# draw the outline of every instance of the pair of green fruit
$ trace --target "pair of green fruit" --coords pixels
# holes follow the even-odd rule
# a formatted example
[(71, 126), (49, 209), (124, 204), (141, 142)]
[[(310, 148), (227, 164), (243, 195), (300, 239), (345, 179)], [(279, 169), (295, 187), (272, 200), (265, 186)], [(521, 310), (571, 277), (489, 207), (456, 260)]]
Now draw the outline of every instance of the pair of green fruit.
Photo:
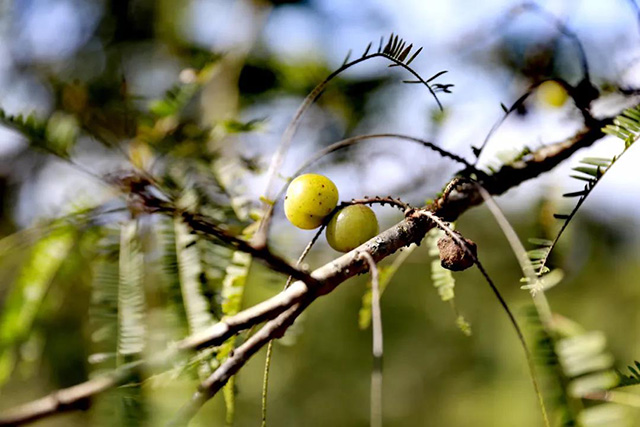
[[(325, 176), (316, 174), (307, 174), (296, 177), (290, 184), (285, 197), (284, 208), (287, 219), (295, 226), (302, 229), (314, 229), (322, 225), (326, 218), (336, 207), (339, 199), (338, 191), (334, 183)], [(368, 206), (358, 204), (348, 206), (335, 213), (327, 225), (326, 232), (327, 241), (332, 248), (341, 252), (349, 252), (378, 234), (379, 228), (377, 219), (374, 213)]]

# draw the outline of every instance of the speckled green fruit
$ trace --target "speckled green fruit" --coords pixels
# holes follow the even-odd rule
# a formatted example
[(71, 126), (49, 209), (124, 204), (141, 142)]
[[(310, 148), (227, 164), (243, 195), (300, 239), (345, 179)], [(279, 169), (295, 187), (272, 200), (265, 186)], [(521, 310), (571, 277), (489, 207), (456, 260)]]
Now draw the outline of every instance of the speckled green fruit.
[(327, 226), (326, 233), (327, 241), (332, 248), (341, 252), (347, 252), (352, 250), (364, 243), (378, 234), (379, 230), (378, 222), (375, 214), (369, 207), (362, 205), (352, 205), (342, 209), (335, 214)]
[(296, 177), (290, 184), (287, 190), (284, 203), (285, 214), (289, 221), (298, 228), (307, 229), (314, 229), (320, 226), (327, 215), (332, 212), (337, 204), (339, 196), (338, 191), (334, 183), (325, 176), (316, 174), (307, 174)]

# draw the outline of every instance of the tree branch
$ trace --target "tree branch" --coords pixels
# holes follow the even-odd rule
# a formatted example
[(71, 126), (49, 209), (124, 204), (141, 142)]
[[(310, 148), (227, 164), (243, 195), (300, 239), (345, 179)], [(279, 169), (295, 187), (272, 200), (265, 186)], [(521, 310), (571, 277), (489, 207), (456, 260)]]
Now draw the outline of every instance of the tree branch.
[[(201, 333), (186, 338), (158, 358), (171, 359), (179, 351), (188, 351), (218, 345), (235, 334), (270, 319), (262, 329), (248, 340), (208, 379), (203, 383), (187, 408), (182, 413), (185, 417), (204, 403), (267, 342), (283, 332), (315, 298), (330, 292), (346, 280), (367, 270), (369, 266), (360, 253), (367, 252), (376, 263), (400, 249), (413, 243), (419, 244), (433, 225), (425, 216), (410, 216), (359, 247), (308, 274), (297, 269), (265, 248), (261, 249), (226, 233), (202, 217), (193, 215), (185, 217), (190, 225), (203, 234), (209, 233), (242, 250), (248, 251), (276, 270), (300, 279), (275, 296), (234, 316), (222, 320)], [(517, 162), (504, 166), (492, 176), (482, 176), (479, 182), (492, 195), (499, 195), (527, 180), (532, 179), (552, 169), (580, 149), (589, 146), (604, 136), (600, 128), (612, 122), (613, 118), (589, 122), (588, 127), (567, 140), (546, 146), (534, 152)], [(29, 422), (55, 414), (86, 407), (87, 399), (110, 388), (127, 383), (132, 375), (148, 367), (157, 368), (158, 364), (140, 362), (134, 365), (126, 365), (112, 373), (57, 392), (0, 414), (0, 426), (12, 425)], [(435, 215), (447, 221), (454, 220), (467, 210), (483, 202), (476, 185), (461, 183), (449, 192), (426, 207)]]
[[(286, 274), (296, 279), (301, 280), (312, 286), (319, 286), (315, 279), (305, 272), (298, 269), (282, 258), (274, 254), (265, 246), (256, 247), (248, 242), (226, 232), (204, 215), (183, 211), (181, 215), (185, 222), (190, 226), (192, 230), (201, 234), (209, 238), (214, 237), (220, 240), (224, 243), (249, 254), (267, 263), (272, 270)], [(171, 210), (175, 213), (177, 211)]]
[(265, 345), (273, 339), (281, 337), (287, 329), (316, 297), (308, 297), (303, 301), (296, 304), (272, 320), (234, 351), (230, 357), (204, 381), (200, 385), (188, 403), (183, 406), (176, 416), (168, 425), (173, 426), (179, 426), (186, 425), (202, 406), (222, 388), (235, 373), (257, 352)]
[[(520, 160), (503, 166), (495, 174), (479, 177), (478, 183), (488, 191), (493, 196), (500, 195), (524, 182), (537, 177), (553, 169), (580, 149), (588, 147), (606, 135), (601, 131), (604, 126), (614, 123), (612, 117), (599, 120), (594, 120), (573, 136), (566, 140), (555, 143), (549, 144), (529, 154)], [(483, 200), (475, 184), (463, 183), (445, 197), (441, 197), (430, 205), (434, 213), (449, 222), (453, 221), (471, 207), (481, 204)]]
[(84, 409), (89, 406), (89, 398), (119, 385), (127, 383), (135, 374), (139, 370), (141, 363), (136, 364), (114, 372), (72, 387), (60, 390), (40, 399), (31, 402), (0, 414), (0, 425), (5, 426), (10, 426), (32, 422), (56, 413), (66, 412), (71, 410)]

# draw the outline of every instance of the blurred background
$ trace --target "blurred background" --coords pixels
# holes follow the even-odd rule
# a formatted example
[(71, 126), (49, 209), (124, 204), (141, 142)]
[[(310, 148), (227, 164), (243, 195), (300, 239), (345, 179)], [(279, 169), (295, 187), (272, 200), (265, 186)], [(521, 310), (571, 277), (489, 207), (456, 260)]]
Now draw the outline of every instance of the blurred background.
[[(550, 77), (576, 84), (585, 76), (576, 42), (559, 31), (558, 21), (572, 30), (583, 46), (591, 79), (602, 95), (593, 105), (596, 116), (612, 116), (639, 101), (632, 91), (640, 86), (640, 12), (633, 1), (538, 1), (535, 6), (514, 1), (473, 1), (276, 0), (5, 0), (0, 2), (0, 107), (7, 115), (30, 114), (56, 145), (36, 146), (11, 126), (0, 127), (0, 260), (0, 303), (5, 312), (0, 321), (0, 409), (9, 408), (113, 367), (113, 337), (105, 338), (102, 298), (96, 295), (96, 258), (113, 260), (118, 226), (130, 219), (122, 201), (103, 177), (138, 168), (180, 193), (196, 194), (199, 206), (239, 231), (250, 224), (265, 188), (267, 167), (285, 128), (305, 96), (350, 55), (355, 58), (393, 32), (423, 51), (410, 65), (425, 78), (446, 70), (436, 82), (454, 85), (449, 93), (439, 93), (442, 111), (424, 86), (401, 83), (409, 73), (378, 58), (351, 68), (333, 81), (305, 116), (280, 171), (277, 188), (315, 151), (345, 137), (369, 133), (400, 133), (430, 140), (468, 159), (504, 113), (530, 86)], [(386, 426), (536, 426), (542, 424), (522, 350), (504, 313), (476, 270), (456, 274), (456, 308), (472, 326), (470, 337), (456, 327), (456, 315), (433, 287), (427, 248), (416, 248), (390, 282), (382, 301), (384, 332), (384, 418)], [(607, 348), (620, 370), (640, 358), (640, 213), (639, 153), (632, 147), (597, 186), (555, 251), (550, 263), (564, 271), (565, 279), (547, 294), (554, 311), (607, 336)], [(360, 330), (357, 320), (367, 279), (359, 276), (317, 302), (274, 349), (269, 398), (269, 426), (366, 426), (369, 421), (369, 385), (372, 362), (370, 329)], [(416, 145), (377, 139), (325, 157), (310, 170), (329, 176), (338, 186), (341, 199), (390, 194), (419, 206), (435, 197), (459, 167)], [(95, 399), (88, 410), (59, 416), (33, 425), (161, 425), (188, 399), (197, 383), (197, 374), (178, 375), (171, 372), (143, 382), (134, 395), (115, 390)], [(493, 134), (478, 163), (487, 170), (498, 168), (524, 150), (572, 136), (582, 125), (582, 117), (566, 94), (534, 94)], [(516, 188), (498, 199), (523, 241), (530, 237), (552, 238), (558, 227), (551, 214), (572, 208), (560, 195), (583, 186), (568, 176), (583, 156), (611, 157), (622, 150), (623, 142), (609, 136), (549, 173)], [(146, 219), (139, 225), (145, 262), (147, 353), (185, 335), (184, 321), (172, 311), (176, 298), (163, 278), (160, 222)], [(530, 295), (520, 289), (518, 265), (500, 231), (484, 207), (466, 213), (455, 226), (478, 245), (480, 256), (519, 319), (525, 324)], [(264, 350), (241, 371), (236, 382), (235, 426), (259, 424)], [(291, 227), (278, 204), (269, 243), (276, 252), (294, 260), (314, 233)], [(253, 262), (245, 284), (241, 307), (248, 307), (280, 291), (284, 278)], [(74, 243), (64, 242), (38, 258), (38, 246), (62, 218), (74, 231)], [(221, 394), (207, 404), (191, 425), (225, 425), (225, 406)], [(211, 301), (211, 317), (219, 318), (220, 278), (205, 268), (202, 294)], [(336, 257), (322, 237), (306, 262), (312, 269)], [(375, 208), (383, 229), (403, 219), (393, 208)], [(44, 279), (34, 266), (57, 255), (59, 266)], [(43, 284), (35, 294), (28, 291), (29, 271)], [(629, 410), (628, 417), (640, 426), (640, 411)], [(17, 285), (27, 298), (14, 297)], [(106, 319), (118, 317), (110, 306)]]

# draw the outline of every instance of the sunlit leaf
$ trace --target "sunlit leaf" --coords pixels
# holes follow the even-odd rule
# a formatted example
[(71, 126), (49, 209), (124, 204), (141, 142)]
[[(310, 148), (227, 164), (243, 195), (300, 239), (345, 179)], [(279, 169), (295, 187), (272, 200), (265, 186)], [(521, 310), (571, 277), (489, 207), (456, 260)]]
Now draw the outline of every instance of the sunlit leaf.
[(7, 354), (12, 346), (27, 339), (39, 310), (56, 273), (67, 256), (75, 240), (75, 232), (69, 228), (60, 228), (40, 240), (34, 245), (7, 297), (0, 315), (0, 363), (4, 375), (0, 376), (7, 379), (14, 356)]

